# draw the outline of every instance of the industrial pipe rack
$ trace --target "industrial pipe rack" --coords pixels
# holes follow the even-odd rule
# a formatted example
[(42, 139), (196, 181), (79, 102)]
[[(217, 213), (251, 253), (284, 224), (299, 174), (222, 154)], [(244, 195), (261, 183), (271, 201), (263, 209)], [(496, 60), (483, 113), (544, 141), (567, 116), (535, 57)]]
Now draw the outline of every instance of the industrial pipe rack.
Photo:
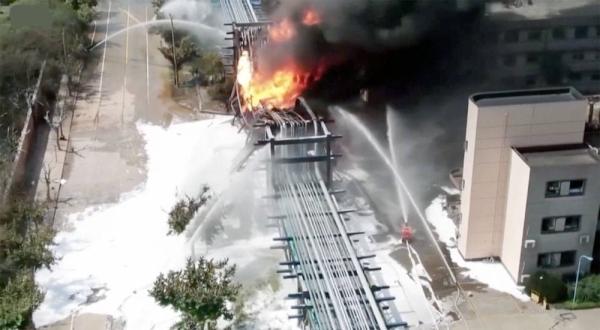
[(267, 178), (267, 197), (270, 201), (269, 226), (279, 229), (280, 237), (274, 239), (278, 244), (272, 248), (284, 250), (286, 260), (279, 263), (281, 267), (277, 272), (283, 274), (283, 279), (296, 279), (298, 283), (298, 292), (288, 294), (288, 298), (296, 300), (298, 304), (292, 307), (299, 312), (289, 317), (299, 319), (299, 324), (306, 328), (315, 329), (377, 329), (381, 330), (407, 326), (405, 322), (388, 324), (382, 312), (388, 306), (379, 306), (381, 302), (392, 301), (395, 297), (382, 295), (390, 287), (372, 285), (368, 273), (381, 270), (365, 266), (360, 262), (376, 255), (357, 255), (351, 238), (365, 233), (346, 230), (344, 215), (355, 210), (339, 208), (336, 196), (344, 190), (336, 190), (333, 175), (334, 160), (341, 156), (333, 152), (332, 144), (341, 137), (330, 132), (325, 121), (316, 117), (309, 107), (310, 120), (257, 125), (264, 128), (264, 137), (255, 143), (260, 146), (269, 146), (269, 156), (266, 160)]

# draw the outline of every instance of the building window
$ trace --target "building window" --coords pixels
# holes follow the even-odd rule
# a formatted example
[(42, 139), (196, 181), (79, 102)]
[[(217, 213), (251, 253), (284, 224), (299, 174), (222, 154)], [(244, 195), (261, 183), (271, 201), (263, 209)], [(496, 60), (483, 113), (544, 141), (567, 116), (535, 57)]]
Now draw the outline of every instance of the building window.
[(553, 181), (547, 182), (545, 194), (545, 198), (555, 197), (580, 196), (584, 194), (585, 186), (585, 180), (581, 179), (579, 180), (573, 180)]
[(514, 43), (518, 42), (519, 36), (519, 31), (515, 30), (510, 30), (512, 31), (506, 31), (504, 34), (504, 42), (507, 43)]
[(572, 54), (572, 60), (579, 61), (581, 61), (585, 59), (585, 54), (583, 53), (574, 53), (576, 54)]
[(582, 74), (579, 72), (573, 72), (569, 73), (569, 80), (572, 81), (581, 81), (582, 79)]
[(529, 64), (533, 64), (538, 63), (539, 59), (539, 56), (536, 54), (528, 54), (526, 58), (526, 62)]
[(546, 253), (538, 254), (538, 267), (543, 268), (553, 268), (566, 267), (571, 266), (575, 264), (576, 255), (576, 251), (563, 251), (565, 252), (560, 252)]
[(544, 234), (556, 233), (567, 232), (574, 232), (580, 229), (581, 215), (577, 215), (575, 216), (549, 217), (542, 219), (542, 224), (541, 233)]
[(593, 73), (590, 78), (591, 78), (591, 80), (595, 81), (599, 81), (600, 79), (600, 73)]
[(516, 56), (512, 55), (508, 55), (503, 57), (503, 61), (504, 65), (508, 67), (512, 67), (516, 65)]
[(552, 35), (553, 39), (560, 40), (562, 40), (566, 38), (566, 36), (565, 29), (561, 27), (562, 28), (554, 28), (552, 31)]
[(580, 26), (575, 28), (575, 39), (586, 39), (588, 36), (588, 27), (586, 26)]

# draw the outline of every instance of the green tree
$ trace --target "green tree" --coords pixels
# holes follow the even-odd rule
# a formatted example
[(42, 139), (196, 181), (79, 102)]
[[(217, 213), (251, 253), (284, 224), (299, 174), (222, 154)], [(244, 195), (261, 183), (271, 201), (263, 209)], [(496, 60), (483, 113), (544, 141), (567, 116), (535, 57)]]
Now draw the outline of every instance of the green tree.
[(54, 232), (51, 228), (44, 226), (43, 222), (46, 209), (44, 204), (32, 204), (24, 202), (14, 202), (11, 208), (3, 213), (0, 220), (0, 329), (17, 329), (32, 328), (31, 313), (43, 302), (44, 294), (36, 285), (33, 276), (35, 270), (44, 267), (49, 267), (54, 264), (56, 259), (49, 247), (53, 244)]
[(177, 234), (181, 234), (186, 228), (189, 223), (193, 218), (199, 208), (206, 204), (211, 197), (212, 197), (209, 192), (210, 188), (207, 186), (203, 186), (201, 192), (198, 197), (192, 198), (188, 196), (184, 199), (176, 203), (169, 213), (168, 224), (169, 228), (168, 235)]
[(30, 271), (23, 270), (18, 272), (16, 276), (9, 280), (4, 286), (0, 287), (0, 329), (23, 329), (31, 323), (31, 316), (33, 311), (43, 302), (44, 294), (36, 285), (32, 275)]
[(2, 267), (4, 271), (8, 270), (23, 269), (36, 270), (43, 267), (50, 268), (56, 261), (56, 257), (50, 248), (54, 243), (54, 239), (56, 231), (52, 228), (43, 224), (44, 217), (46, 210), (46, 206), (42, 204), (31, 204), (22, 202), (17, 204), (8, 212), (2, 217), (1, 222), (2, 230), (0, 236), (0, 257)]
[(219, 261), (209, 260), (202, 257), (196, 262), (188, 258), (185, 268), (179, 271), (170, 271), (167, 275), (161, 274), (156, 280), (150, 294), (160, 306), (170, 306), (177, 311), (183, 314), (181, 329), (195, 329), (190, 326), (196, 326), (201, 329), (208, 325), (213, 325), (219, 319), (232, 320), (234, 317), (233, 310), (229, 308), (229, 304), (234, 304), (237, 299), (241, 286), (232, 282), (236, 269), (235, 265), (228, 267), (228, 259)]
[(180, 42), (175, 44), (175, 51), (176, 57), (173, 56), (173, 49), (171, 45), (164, 45), (158, 48), (165, 58), (170, 61), (173, 66), (175, 65), (174, 59), (176, 59), (177, 65), (177, 69), (180, 70), (182, 66), (196, 56), (197, 52), (196, 46), (190, 37), (184, 37)]
[(175, 40), (176, 45), (182, 42), (182, 41), (189, 33), (186, 31), (180, 29), (174, 28), (176, 29), (171, 30), (170, 26), (169, 28), (165, 28), (161, 30), (160, 35), (161, 37), (169, 46), (173, 44), (173, 40)]
[(234, 86), (234, 80), (228, 78), (222, 82), (209, 86), (207, 90), (208, 93), (213, 99), (221, 101), (226, 101), (231, 94), (232, 90)]
[[(56, 85), (60, 78), (56, 73), (62, 71), (66, 48), (67, 57), (77, 61), (83, 61), (87, 58), (84, 45), (88, 43), (87, 35), (88, 23), (81, 20), (77, 14), (68, 3), (52, 2), (51, 13), (53, 21), (50, 29), (44, 29), (33, 27), (24, 27), (17, 30), (13, 29), (8, 20), (0, 20), (0, 86), (0, 115), (9, 114), (16, 126), (16, 130), (20, 130), (20, 126), (27, 110), (27, 104), (22, 92), (32, 88), (36, 82), (42, 62), (47, 61), (46, 70), (48, 82), (54, 80)], [(47, 4), (46, 0), (21, 0), (13, 4)]]
[(224, 75), (224, 68), (223, 64), (222, 59), (219, 53), (215, 52), (206, 52), (202, 54), (197, 62), (196, 68), (209, 78), (211, 84), (215, 82), (221, 82)]

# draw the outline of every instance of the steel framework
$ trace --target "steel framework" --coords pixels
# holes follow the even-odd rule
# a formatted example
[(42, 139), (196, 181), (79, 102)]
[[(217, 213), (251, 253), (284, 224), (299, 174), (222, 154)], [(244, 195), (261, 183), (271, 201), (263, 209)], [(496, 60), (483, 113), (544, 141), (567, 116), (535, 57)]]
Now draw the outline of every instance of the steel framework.
[[(245, 105), (236, 82), (227, 106), (250, 132), (249, 136), (264, 134), (255, 144), (269, 148), (269, 157), (266, 161), (267, 177), (267, 196), (270, 200), (269, 225), (278, 229), (281, 236), (274, 240), (279, 243), (272, 248), (284, 250), (286, 260), (279, 263), (281, 267), (277, 272), (283, 274), (284, 279), (297, 279), (297, 292), (288, 294), (288, 298), (296, 300), (298, 304), (292, 307), (299, 312), (289, 318), (297, 318), (304, 328), (329, 330), (348, 329), (381, 330), (407, 326), (406, 322), (388, 323), (382, 311), (388, 307), (379, 305), (383, 302), (390, 301), (395, 297), (383, 295), (389, 287), (372, 285), (369, 274), (381, 268), (365, 266), (360, 262), (375, 255), (357, 255), (352, 238), (365, 233), (347, 230), (345, 215), (353, 210), (339, 208), (335, 195), (344, 191), (334, 189), (333, 170), (335, 159), (341, 156), (333, 153), (333, 142), (341, 137), (330, 132), (324, 120), (315, 115), (303, 98), (299, 98), (295, 108), (279, 111), (262, 106), (244, 111)], [(229, 47), (230, 73), (235, 77), (239, 57), (245, 50), (253, 60), (257, 50), (267, 45), (270, 22), (257, 20), (256, 15), (249, 13), (249, 0), (220, 0), (225, 14), (230, 20), (232, 47)], [(241, 168), (252, 153), (250, 149), (235, 166)]]
[(294, 307), (299, 313), (289, 317), (299, 319), (300, 324), (311, 329), (387, 329), (406, 326), (404, 322), (388, 324), (382, 312), (383, 307), (378, 303), (394, 300), (393, 296), (382, 296), (382, 290), (389, 287), (372, 285), (368, 273), (381, 269), (363, 266), (360, 261), (374, 257), (374, 255), (357, 255), (351, 237), (364, 234), (363, 232), (349, 232), (346, 228), (344, 214), (354, 211), (340, 208), (335, 195), (344, 191), (334, 189), (333, 170), (335, 159), (340, 156), (333, 153), (332, 144), (342, 136), (330, 133), (324, 120), (317, 118), (303, 100), (299, 103), (310, 116), (310, 120), (298, 121), (281, 120), (274, 123), (264, 125), (265, 137), (257, 142), (258, 145), (267, 145), (270, 151), (267, 163), (268, 196), (271, 200), (270, 226), (277, 227), (281, 236), (275, 239), (279, 244), (273, 248), (285, 250), (286, 261), (281, 262), (278, 272), (284, 274), (284, 279), (298, 279), (298, 292), (289, 294), (289, 298), (299, 301)]

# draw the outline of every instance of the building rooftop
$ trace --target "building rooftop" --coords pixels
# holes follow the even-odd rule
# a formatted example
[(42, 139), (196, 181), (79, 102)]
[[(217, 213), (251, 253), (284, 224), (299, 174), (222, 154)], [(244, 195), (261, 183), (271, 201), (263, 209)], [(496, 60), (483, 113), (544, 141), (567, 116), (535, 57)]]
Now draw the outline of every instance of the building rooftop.
[(515, 21), (522, 20), (539, 20), (563, 17), (592, 16), (597, 16), (600, 11), (600, 0), (521, 0), (522, 4), (518, 6), (513, 5), (507, 6), (501, 1), (486, 4), (486, 13), (490, 18), (500, 20), (511, 20)]
[(576, 144), (572, 145), (544, 146), (538, 147), (512, 148), (517, 151), (530, 167), (553, 166), (593, 165), (600, 164), (600, 158), (596, 152), (584, 144)]
[(573, 87), (562, 87), (560, 88), (534, 89), (530, 90), (522, 90), (495, 92), (488, 92), (475, 94), (470, 97), (470, 100), (478, 106), (498, 106), (515, 105), (560, 102), (582, 100), (586, 99)]

